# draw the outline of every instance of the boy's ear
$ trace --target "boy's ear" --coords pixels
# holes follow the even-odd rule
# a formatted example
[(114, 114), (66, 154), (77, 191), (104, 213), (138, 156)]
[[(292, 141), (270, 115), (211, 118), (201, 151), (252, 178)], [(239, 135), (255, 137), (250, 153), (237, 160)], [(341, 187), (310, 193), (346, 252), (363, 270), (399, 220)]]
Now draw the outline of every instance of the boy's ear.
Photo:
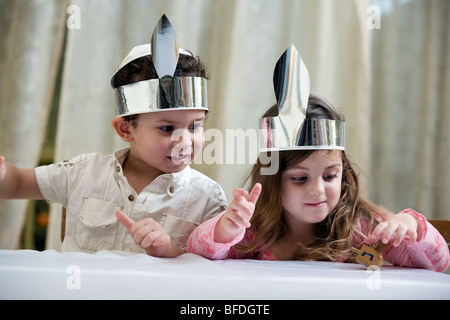
[(132, 142), (133, 138), (132, 131), (131, 133), (130, 128), (132, 125), (131, 123), (127, 121), (122, 117), (116, 117), (112, 119), (111, 123), (115, 130), (122, 140), (126, 141), (127, 142)]

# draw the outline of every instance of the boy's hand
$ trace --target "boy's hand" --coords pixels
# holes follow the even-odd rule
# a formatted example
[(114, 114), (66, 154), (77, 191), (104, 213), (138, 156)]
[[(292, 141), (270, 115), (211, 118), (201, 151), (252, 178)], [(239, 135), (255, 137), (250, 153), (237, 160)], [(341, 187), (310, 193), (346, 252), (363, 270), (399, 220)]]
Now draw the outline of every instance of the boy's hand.
[(243, 189), (235, 189), (233, 192), (233, 200), (228, 208), (217, 224), (215, 229), (214, 238), (216, 242), (225, 243), (232, 241), (239, 232), (244, 228), (250, 227), (250, 219), (253, 215), (256, 203), (261, 192), (261, 184), (256, 183), (250, 193)]
[(116, 216), (121, 224), (128, 230), (136, 244), (140, 245), (146, 252), (149, 255), (157, 257), (174, 257), (182, 253), (181, 250), (173, 246), (169, 236), (161, 225), (151, 218), (145, 218), (137, 222), (134, 221), (121, 211), (116, 211)]
[(392, 215), (384, 221), (378, 221), (380, 222), (377, 226), (372, 232), (369, 237), (364, 240), (364, 243), (369, 244), (375, 243), (381, 239), (382, 243), (386, 244), (391, 241), (394, 247), (398, 247), (407, 235), (409, 239), (408, 243), (409, 247), (417, 241), (418, 231), (418, 223), (416, 219), (409, 214), (404, 212), (402, 212)]

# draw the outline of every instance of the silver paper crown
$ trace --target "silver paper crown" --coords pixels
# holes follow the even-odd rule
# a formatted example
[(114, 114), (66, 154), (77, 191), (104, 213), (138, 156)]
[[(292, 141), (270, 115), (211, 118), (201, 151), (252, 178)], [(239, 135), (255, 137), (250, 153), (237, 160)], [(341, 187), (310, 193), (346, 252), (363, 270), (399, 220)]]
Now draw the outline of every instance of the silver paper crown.
[(152, 35), (151, 44), (140, 45), (132, 49), (123, 61), (111, 79), (111, 83), (119, 70), (132, 61), (147, 55), (151, 55), (154, 66), (158, 75), (158, 79), (145, 80), (114, 88), (116, 96), (116, 116), (122, 116), (144, 113), (171, 110), (187, 110), (191, 109), (208, 111), (207, 102), (207, 80), (202, 77), (173, 77), (178, 62), (179, 54), (184, 54), (191, 55), (190, 53), (178, 47), (175, 31), (171, 24), (164, 14), (157, 24)]
[(294, 150), (337, 149), (344, 150), (345, 134), (345, 121), (322, 119), (310, 119), (306, 118), (306, 112), (310, 90), (310, 80), (308, 71), (295, 46), (291, 44), (280, 58), (275, 66), (273, 80), (278, 109), (278, 116), (274, 117), (263, 117), (260, 124), (262, 136), (262, 143), (260, 152), (271, 151)]

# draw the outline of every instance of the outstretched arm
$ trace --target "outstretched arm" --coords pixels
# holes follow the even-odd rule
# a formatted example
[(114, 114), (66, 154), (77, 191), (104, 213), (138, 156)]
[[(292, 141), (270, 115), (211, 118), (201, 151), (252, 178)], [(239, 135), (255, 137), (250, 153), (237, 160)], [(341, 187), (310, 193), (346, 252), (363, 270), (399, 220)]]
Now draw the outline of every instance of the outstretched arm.
[(215, 228), (214, 239), (216, 242), (223, 243), (231, 242), (242, 230), (250, 227), (250, 223), (249, 221), (253, 214), (256, 202), (261, 192), (261, 184), (257, 183), (253, 188), (250, 193), (243, 189), (235, 189), (233, 192), (233, 200), (225, 213), (218, 222)]
[(406, 209), (399, 213), (391, 216), (386, 219), (380, 219), (378, 225), (364, 242), (368, 244), (372, 244), (380, 240), (385, 244), (391, 244), (382, 255), (386, 261), (398, 266), (424, 268), (441, 272), (446, 270), (450, 263), (450, 255), (448, 246), (444, 239), (434, 227), (426, 220), (424, 216), (411, 209)]
[(6, 162), (4, 157), (0, 155), (0, 198), (5, 199), (44, 199), (44, 198), (38, 186), (34, 169), (22, 169)]
[(199, 225), (192, 233), (189, 238), (187, 248), (188, 252), (194, 253), (213, 260), (229, 258), (233, 250), (232, 246), (240, 242), (245, 236), (246, 229), (250, 226), (249, 220), (253, 214), (254, 208), (261, 191), (261, 186), (258, 182), (253, 188), (249, 195), (247, 191), (240, 189), (236, 189), (233, 193), (233, 200), (228, 209), (221, 214), (206, 221)]

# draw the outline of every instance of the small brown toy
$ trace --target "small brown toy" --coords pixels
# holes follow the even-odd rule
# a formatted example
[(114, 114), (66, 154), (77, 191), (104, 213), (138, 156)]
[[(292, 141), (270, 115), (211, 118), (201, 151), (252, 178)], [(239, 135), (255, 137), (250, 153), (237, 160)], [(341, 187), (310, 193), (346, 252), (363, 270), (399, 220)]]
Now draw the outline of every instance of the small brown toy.
[(382, 255), (379, 253), (374, 249), (366, 245), (362, 245), (364, 246), (359, 250), (359, 253), (356, 259), (359, 262), (363, 264), (368, 267), (372, 265), (376, 265), (376, 266), (380, 267), (383, 265), (384, 261)]

